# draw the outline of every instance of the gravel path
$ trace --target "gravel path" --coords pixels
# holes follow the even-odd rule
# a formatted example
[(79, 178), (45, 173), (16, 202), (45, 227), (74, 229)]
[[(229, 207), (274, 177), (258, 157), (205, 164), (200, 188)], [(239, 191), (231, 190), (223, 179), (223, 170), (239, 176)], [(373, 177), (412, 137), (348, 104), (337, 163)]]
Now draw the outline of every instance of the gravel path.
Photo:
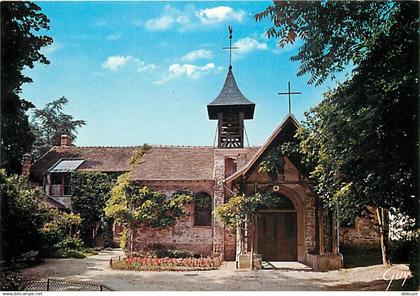
[[(57, 278), (71, 280), (90, 281), (103, 284), (114, 290), (126, 291), (131, 290), (146, 290), (150, 291), (163, 290), (191, 290), (195, 291), (206, 290), (257, 290), (261, 291), (278, 290), (370, 290), (385, 291), (389, 281), (383, 279), (383, 274), (389, 269), (379, 265), (326, 272), (314, 272), (304, 265), (296, 262), (275, 264), (275, 269), (265, 269), (257, 271), (235, 271), (233, 262), (224, 262), (220, 270), (195, 272), (140, 272), (111, 270), (109, 264), (110, 258), (124, 254), (120, 250), (102, 251), (97, 255), (88, 257), (84, 259), (47, 259), (43, 264), (22, 270), (25, 277), (50, 278)], [(408, 273), (408, 267), (404, 265), (395, 265), (384, 275), (388, 279), (393, 277), (401, 278)], [(391, 286), (391, 290), (401, 290), (402, 279), (393, 281)]]

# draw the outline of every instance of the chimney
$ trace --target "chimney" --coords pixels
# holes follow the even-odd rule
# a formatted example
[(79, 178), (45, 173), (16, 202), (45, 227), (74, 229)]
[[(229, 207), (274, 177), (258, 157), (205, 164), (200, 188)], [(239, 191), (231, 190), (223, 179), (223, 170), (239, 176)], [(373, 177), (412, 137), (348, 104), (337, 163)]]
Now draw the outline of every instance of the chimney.
[(31, 167), (32, 163), (32, 158), (31, 154), (26, 153), (25, 155), (24, 153), (22, 160), (23, 160), (22, 169), (22, 175), (25, 176), (29, 176), (30, 174)]
[(65, 134), (64, 134), (62, 135), (61, 136), (61, 141), (60, 146), (68, 146), (72, 145), (72, 141), (71, 137)]

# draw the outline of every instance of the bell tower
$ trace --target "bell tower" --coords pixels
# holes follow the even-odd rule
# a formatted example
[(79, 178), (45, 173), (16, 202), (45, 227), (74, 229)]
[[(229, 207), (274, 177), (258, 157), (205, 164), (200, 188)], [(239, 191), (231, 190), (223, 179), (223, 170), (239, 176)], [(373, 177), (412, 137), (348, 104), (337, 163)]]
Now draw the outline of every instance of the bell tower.
[(253, 119), (255, 104), (250, 101), (243, 95), (238, 87), (233, 74), (231, 62), (231, 50), (236, 48), (231, 46), (232, 34), (232, 30), (229, 26), (229, 32), (230, 46), (226, 48), (230, 50), (230, 65), (224, 85), (220, 93), (212, 102), (207, 105), (208, 115), (210, 120), (218, 120), (217, 134), (218, 136), (218, 148), (244, 148), (244, 120)]

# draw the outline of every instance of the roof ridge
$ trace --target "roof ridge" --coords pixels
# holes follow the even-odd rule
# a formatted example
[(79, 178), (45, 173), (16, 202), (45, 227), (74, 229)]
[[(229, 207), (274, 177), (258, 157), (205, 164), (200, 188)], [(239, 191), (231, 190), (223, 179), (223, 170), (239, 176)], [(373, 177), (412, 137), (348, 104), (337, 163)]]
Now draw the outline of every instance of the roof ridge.
[[(59, 149), (78, 148), (134, 148), (141, 147), (142, 145), (122, 146), (103, 146), (100, 145), (96, 146), (54, 146), (50, 149)], [(148, 144), (148, 146), (156, 148), (213, 148), (212, 146), (208, 145), (209, 146), (199, 145), (181, 145), (161, 144)]]

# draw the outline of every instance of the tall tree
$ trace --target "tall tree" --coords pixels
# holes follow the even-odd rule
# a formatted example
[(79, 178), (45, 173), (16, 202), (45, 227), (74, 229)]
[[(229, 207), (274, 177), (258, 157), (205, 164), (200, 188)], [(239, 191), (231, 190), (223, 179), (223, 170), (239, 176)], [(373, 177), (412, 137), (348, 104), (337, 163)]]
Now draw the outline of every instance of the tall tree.
[(77, 138), (77, 128), (85, 125), (87, 123), (83, 120), (74, 120), (72, 116), (64, 113), (62, 111), (64, 107), (68, 102), (68, 98), (62, 97), (45, 105), (44, 109), (37, 109), (34, 111), (31, 123), (32, 131), (35, 136), (35, 140), (33, 145), (32, 154), (35, 159), (37, 159), (45, 153), (52, 147), (60, 144), (61, 135), (65, 134), (69, 136), (74, 140)]
[[(274, 24), (265, 32), (269, 38), (279, 38), (279, 44), (281, 48), (289, 43), (293, 43), (300, 38), (304, 43), (299, 49), (298, 54), (291, 57), (291, 61), (300, 61), (299, 75), (310, 74), (309, 84), (315, 83), (318, 85), (324, 82), (328, 76), (333, 76), (335, 72), (343, 70), (349, 62), (358, 63), (366, 56), (378, 35), (389, 32), (391, 27), (396, 21), (395, 16), (402, 5), (396, 1), (275, 1), (261, 13), (255, 14), (255, 18), (258, 22), (269, 17)], [(415, 9), (415, 3), (405, 4)]]
[(35, 61), (44, 64), (50, 64), (45, 56), (39, 52), (41, 48), (51, 44), (53, 40), (49, 37), (44, 35), (35, 35), (35, 32), (49, 29), (49, 20), (45, 15), (40, 12), (41, 8), (35, 4), (30, 2), (7, 2), (0, 2), (1, 8), (1, 126), (1, 166), (10, 172), (16, 173), (20, 172), (22, 155), (30, 150), (35, 137), (31, 132), (27, 114), (27, 110), (34, 107), (31, 103), (20, 97), (21, 89), (22, 84), (32, 82), (31, 78), (21, 73), (25, 67), (33, 68)]

